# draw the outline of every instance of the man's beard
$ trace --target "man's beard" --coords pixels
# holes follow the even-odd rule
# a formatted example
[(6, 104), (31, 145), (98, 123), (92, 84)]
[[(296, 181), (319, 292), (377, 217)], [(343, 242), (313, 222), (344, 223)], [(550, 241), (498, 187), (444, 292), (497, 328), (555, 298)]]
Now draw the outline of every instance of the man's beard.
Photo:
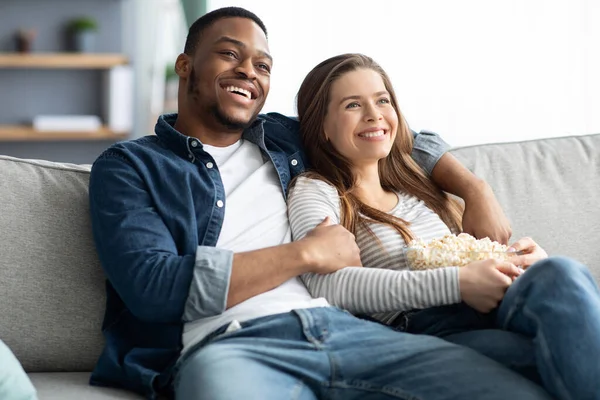
[[(248, 121), (235, 121), (224, 113), (217, 102), (214, 103), (209, 105), (206, 108), (209, 114), (214, 116), (219, 124), (229, 131), (238, 131), (248, 129), (256, 119), (256, 115), (252, 116)], [(189, 78), (188, 94), (198, 100), (201, 96), (199, 91), (194, 68), (192, 67)]]
[(254, 115), (249, 121), (238, 121), (234, 120), (225, 114), (221, 109), (217, 103), (208, 106), (209, 111), (226, 130), (235, 131), (245, 130), (250, 127), (256, 118)]

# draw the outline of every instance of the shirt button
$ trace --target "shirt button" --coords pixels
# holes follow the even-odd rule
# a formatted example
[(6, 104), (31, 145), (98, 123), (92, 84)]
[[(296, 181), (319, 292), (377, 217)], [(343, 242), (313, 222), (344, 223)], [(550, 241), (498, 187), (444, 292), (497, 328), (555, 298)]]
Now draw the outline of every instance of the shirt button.
[(198, 142), (196, 141), (192, 141), (191, 144), (191, 146), (195, 148), (196, 147), (198, 146)]
[(222, 200), (218, 200), (216, 204), (217, 204), (217, 207), (222, 208), (224, 204)]
[(291, 163), (292, 166), (296, 166), (298, 163), (299, 162), (295, 159), (293, 159), (292, 158)]
[(192, 154), (188, 154), (188, 158), (191, 159), (193, 158), (193, 155)]
[(207, 168), (210, 169), (214, 167), (212, 166), (214, 166), (212, 162), (208, 162), (206, 165)]

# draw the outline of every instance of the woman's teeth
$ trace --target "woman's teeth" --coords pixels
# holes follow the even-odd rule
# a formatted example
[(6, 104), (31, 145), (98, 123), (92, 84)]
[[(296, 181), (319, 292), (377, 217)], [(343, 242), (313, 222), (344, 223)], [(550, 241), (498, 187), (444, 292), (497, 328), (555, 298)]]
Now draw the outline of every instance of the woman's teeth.
[(357, 136), (369, 138), (376, 137), (384, 135), (384, 130), (378, 130), (380, 131), (369, 132), (363, 133), (361, 133)]

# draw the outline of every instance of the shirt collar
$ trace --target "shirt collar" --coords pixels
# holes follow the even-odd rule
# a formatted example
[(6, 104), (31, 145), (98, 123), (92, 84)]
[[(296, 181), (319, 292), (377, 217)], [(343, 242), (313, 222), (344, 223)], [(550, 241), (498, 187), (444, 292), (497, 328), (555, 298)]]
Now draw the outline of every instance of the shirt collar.
[[(155, 132), (157, 136), (165, 145), (168, 148), (183, 158), (187, 158), (190, 153), (190, 149), (194, 148), (191, 144), (195, 140), (198, 144), (194, 149), (202, 149), (202, 144), (199, 139), (184, 135), (174, 128), (178, 115), (176, 112), (171, 114), (164, 114), (159, 117), (155, 126)], [(249, 128), (244, 131), (242, 137), (247, 140), (255, 144), (265, 151), (266, 149), (264, 138), (264, 119), (259, 115)]]

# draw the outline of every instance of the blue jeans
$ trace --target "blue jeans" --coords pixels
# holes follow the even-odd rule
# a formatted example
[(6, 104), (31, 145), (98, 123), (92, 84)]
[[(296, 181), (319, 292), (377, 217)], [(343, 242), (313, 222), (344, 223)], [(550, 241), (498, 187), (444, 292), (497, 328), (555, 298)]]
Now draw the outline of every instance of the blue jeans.
[(562, 257), (552, 257), (534, 264), (510, 286), (498, 310), (489, 314), (481, 314), (463, 304), (433, 308), (406, 313), (396, 321), (396, 328), (411, 333), (433, 335), (455, 343), (469, 347), (536, 381), (540, 381), (553, 397), (563, 400), (575, 400), (600, 399), (600, 292), (588, 269), (576, 261)]
[(19, 362), (7, 346), (0, 340), (0, 399), (5, 400), (33, 400), (37, 399), (36, 391)]
[(242, 323), (242, 328), (236, 331), (223, 333), (202, 344), (185, 354), (176, 366), (174, 383), (176, 399), (246, 400), (329, 399), (358, 400), (389, 399), (438, 400), (447, 399), (520, 399), (549, 399), (548, 394), (538, 385), (473, 350), (430, 336), (398, 332), (378, 323), (362, 320), (336, 308), (325, 307), (300, 310), (256, 319)]

